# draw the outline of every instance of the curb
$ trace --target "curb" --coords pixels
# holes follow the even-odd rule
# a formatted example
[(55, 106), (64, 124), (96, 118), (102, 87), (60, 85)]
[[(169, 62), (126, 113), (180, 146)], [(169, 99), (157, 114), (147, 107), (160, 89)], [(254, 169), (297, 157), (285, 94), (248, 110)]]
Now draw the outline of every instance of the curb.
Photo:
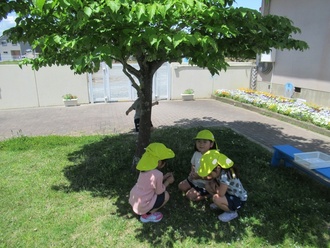
[(231, 105), (243, 108), (248, 110), (253, 111), (266, 116), (290, 123), (291, 124), (295, 125), (310, 131), (330, 137), (330, 130), (324, 129), (326, 128), (319, 127), (311, 123), (301, 121), (288, 116), (287, 116), (273, 112), (266, 109), (255, 107), (255, 106), (239, 102), (228, 98), (212, 95), (211, 98)]

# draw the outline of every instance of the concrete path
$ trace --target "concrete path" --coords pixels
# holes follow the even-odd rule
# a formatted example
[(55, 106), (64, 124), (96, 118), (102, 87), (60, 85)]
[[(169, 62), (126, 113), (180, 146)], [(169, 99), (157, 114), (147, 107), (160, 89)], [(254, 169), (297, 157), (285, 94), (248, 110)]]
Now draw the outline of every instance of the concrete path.
[[(330, 137), (316, 133), (276, 119), (262, 115), (258, 113), (212, 99), (206, 100), (184, 101), (161, 101), (159, 105), (153, 108), (152, 117), (153, 126), (157, 128), (172, 126), (188, 127), (199, 126), (207, 127), (214, 126), (226, 126), (249, 138), (271, 150), (273, 145), (286, 144), (290, 144), (300, 149), (305, 152), (312, 151), (321, 151), (330, 155)], [(24, 109), (4, 110), (0, 110), (0, 140), (20, 135), (32, 136), (45, 135), (78, 135), (119, 133), (132, 132), (134, 126), (133, 119), (134, 113), (132, 112), (126, 117), (125, 112), (133, 102), (115, 102), (111, 103), (104, 103), (84, 105), (76, 107), (56, 107)]]

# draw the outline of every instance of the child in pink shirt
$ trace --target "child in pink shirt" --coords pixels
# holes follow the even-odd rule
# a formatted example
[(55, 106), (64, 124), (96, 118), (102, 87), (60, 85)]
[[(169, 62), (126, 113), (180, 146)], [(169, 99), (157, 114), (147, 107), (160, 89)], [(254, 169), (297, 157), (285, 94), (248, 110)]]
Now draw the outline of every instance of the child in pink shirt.
[(159, 170), (165, 166), (166, 160), (174, 157), (175, 155), (173, 151), (161, 143), (151, 143), (146, 149), (136, 168), (140, 171), (138, 179), (136, 183), (130, 192), (129, 202), (136, 214), (140, 215), (140, 219), (143, 223), (150, 222), (159, 222), (163, 217), (162, 213), (156, 211), (165, 205), (169, 199), (169, 194), (166, 190), (167, 186), (174, 182), (174, 178), (172, 173), (166, 173), (165, 175)]

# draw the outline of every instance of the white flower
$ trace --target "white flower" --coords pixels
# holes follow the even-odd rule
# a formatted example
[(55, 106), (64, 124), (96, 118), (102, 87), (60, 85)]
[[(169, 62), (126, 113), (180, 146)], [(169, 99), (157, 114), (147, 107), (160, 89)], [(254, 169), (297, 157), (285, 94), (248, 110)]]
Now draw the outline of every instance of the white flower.
[(260, 107), (264, 107), (277, 112), (281, 114), (287, 115), (300, 120), (304, 121), (308, 121), (316, 125), (330, 129), (330, 109), (322, 107), (316, 106), (311, 107), (308, 103), (287, 98), (275, 96), (268, 93), (253, 91), (249, 89), (237, 90), (232, 90), (220, 89), (215, 92), (215, 95), (228, 97), (240, 101), (244, 103), (248, 103)]

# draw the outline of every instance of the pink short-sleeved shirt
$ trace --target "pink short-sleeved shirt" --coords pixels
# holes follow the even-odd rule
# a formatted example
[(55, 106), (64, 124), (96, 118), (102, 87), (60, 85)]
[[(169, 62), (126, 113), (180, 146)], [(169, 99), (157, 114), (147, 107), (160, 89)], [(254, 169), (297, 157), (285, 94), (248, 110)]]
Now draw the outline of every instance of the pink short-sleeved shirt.
[(130, 192), (129, 202), (132, 206), (133, 210), (136, 214), (142, 215), (146, 213), (152, 209), (156, 201), (158, 195), (163, 193), (167, 189), (163, 183), (163, 173), (156, 169), (144, 172), (140, 172), (137, 182)]

